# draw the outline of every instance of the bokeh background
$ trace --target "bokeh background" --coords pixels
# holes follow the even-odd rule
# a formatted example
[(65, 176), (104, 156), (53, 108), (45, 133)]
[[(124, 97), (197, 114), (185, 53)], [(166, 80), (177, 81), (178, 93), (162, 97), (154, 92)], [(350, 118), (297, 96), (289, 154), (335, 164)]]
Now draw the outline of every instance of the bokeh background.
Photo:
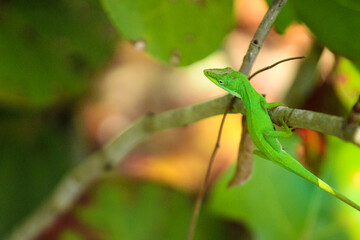
[[(206, 68), (231, 66), (235, 69), (239, 68), (250, 41), (267, 9), (267, 2), (263, 0), (218, 1), (214, 0), (186, 1), (75, 0), (47, 1), (1, 0), (0, 5), (0, 238), (2, 239), (46, 199), (66, 172), (79, 164), (88, 156), (98, 150), (141, 116), (186, 106), (226, 94), (203, 76), (202, 70)], [(42, 240), (49, 239), (185, 239), (196, 195), (203, 180), (206, 167), (215, 142), (221, 117), (219, 115), (182, 128), (158, 133), (137, 147), (114, 169), (95, 181), (84, 193), (74, 206), (37, 237)], [(206, 198), (195, 237), (199, 239), (360, 239), (360, 214), (336, 199), (301, 179), (271, 163), (255, 157), (253, 175), (244, 186), (227, 188), (227, 184), (233, 173), (241, 131), (241, 115), (228, 115), (219, 152), (211, 175), (212, 187)], [(251, 81), (253, 86), (270, 101), (281, 101), (291, 106), (347, 117), (360, 92), (360, 31), (360, 4), (355, 0), (289, 1), (268, 36), (253, 68), (254, 71), (285, 58), (305, 55), (307, 60), (287, 62), (259, 75)], [(310, 169), (356, 202), (360, 204), (360, 149), (351, 143), (300, 128), (292, 138), (282, 141), (285, 149)]]

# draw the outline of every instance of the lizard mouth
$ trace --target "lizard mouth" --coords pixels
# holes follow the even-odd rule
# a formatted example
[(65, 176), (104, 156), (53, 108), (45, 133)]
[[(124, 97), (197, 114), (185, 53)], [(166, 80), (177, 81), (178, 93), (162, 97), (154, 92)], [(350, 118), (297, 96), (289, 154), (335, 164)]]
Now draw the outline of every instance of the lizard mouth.
[(205, 76), (209, 77), (211, 74), (211, 69), (204, 69), (203, 72)]
[(213, 72), (213, 69), (206, 69), (203, 71), (205, 76), (213, 82), (216, 83), (218, 83), (217, 79), (215, 77), (216, 74)]

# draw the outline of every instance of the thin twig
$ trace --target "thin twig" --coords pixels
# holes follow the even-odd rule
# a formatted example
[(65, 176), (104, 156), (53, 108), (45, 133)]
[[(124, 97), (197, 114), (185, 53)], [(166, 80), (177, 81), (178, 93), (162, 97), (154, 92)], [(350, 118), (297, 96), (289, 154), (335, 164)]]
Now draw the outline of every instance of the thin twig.
[(258, 70), (259, 71), (257, 71), (247, 78), (250, 80), (258, 74), (262, 72), (272, 68), (279, 64), (284, 62), (298, 59), (302, 59), (306, 57), (303, 56), (299, 56), (301, 57), (296, 57), (288, 58), (281, 60), (271, 65)]
[(203, 201), (205, 195), (208, 188), (210, 175), (215, 156), (220, 144), (220, 141), (223, 128), (227, 113), (229, 112), (236, 98), (237, 97), (232, 97), (232, 98), (227, 107), (223, 115), (223, 116), (219, 129), (216, 143), (210, 158), (206, 172), (204, 180), (197, 197), (193, 213), (190, 224), (188, 233), (187, 240), (191, 240), (193, 239), (197, 224), (199, 215)]

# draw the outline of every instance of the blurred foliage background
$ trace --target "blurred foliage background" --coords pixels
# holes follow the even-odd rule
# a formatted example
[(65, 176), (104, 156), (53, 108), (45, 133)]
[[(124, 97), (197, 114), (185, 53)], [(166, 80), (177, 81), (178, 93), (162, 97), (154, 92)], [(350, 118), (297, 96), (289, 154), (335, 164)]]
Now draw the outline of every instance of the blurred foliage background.
[[(225, 94), (202, 75), (203, 68), (232, 66), (238, 68), (256, 29), (266, 11), (269, 1), (259, 0), (202, 0), (198, 1), (172, 0), (71, 0), (50, 1), (0, 0), (0, 239), (5, 236), (28, 215), (49, 195), (66, 171), (78, 164), (138, 118), (150, 112), (157, 113)], [(160, 133), (145, 142), (131, 152), (123, 163), (89, 188), (69, 212), (65, 213), (49, 228), (39, 235), (37, 239), (150, 239), (185, 239), (195, 196), (202, 181), (209, 156), (215, 141), (220, 118), (214, 117), (184, 128)], [(282, 101), (292, 107), (309, 109), (345, 117), (360, 94), (360, 3), (356, 0), (289, 0), (267, 39), (254, 66), (255, 70), (287, 57), (307, 55), (305, 62), (289, 62), (256, 77), (251, 83), (259, 92), (266, 93), (268, 101)], [(301, 179), (266, 161), (255, 158), (254, 175), (243, 187), (225, 188), (231, 177), (241, 131), (239, 115), (232, 115), (227, 119), (220, 151), (212, 175), (213, 187), (207, 198), (199, 223), (196, 239), (360, 239), (360, 215), (354, 210)], [(360, 204), (360, 149), (352, 144), (300, 128), (294, 137), (283, 142), (286, 150), (299, 159), (302, 163), (356, 202)]]

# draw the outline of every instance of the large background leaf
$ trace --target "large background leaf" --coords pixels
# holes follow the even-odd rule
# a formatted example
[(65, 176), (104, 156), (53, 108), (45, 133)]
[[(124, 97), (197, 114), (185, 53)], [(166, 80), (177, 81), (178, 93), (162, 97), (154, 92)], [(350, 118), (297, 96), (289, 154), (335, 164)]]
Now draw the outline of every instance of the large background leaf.
[[(110, 240), (125, 239), (134, 239), (138, 240), (155, 239), (180, 239), (185, 239), (193, 208), (193, 203), (189, 197), (176, 191), (164, 188), (154, 184), (134, 183), (119, 180), (111, 182), (112, 181), (103, 182), (96, 187), (92, 194), (93, 198), (90, 205), (77, 207), (75, 211), (83, 223), (92, 228), (104, 239)], [(208, 213), (202, 212), (203, 217), (197, 230), (196, 239), (226, 239), (226, 225), (218, 219)]]
[[(71, 147), (67, 129), (63, 126), (60, 127), (59, 122), (50, 116), (46, 116), (46, 121), (38, 117), (19, 118), (12, 121), (0, 121), (0, 217), (0, 239), (3, 239), (5, 233), (9, 233), (13, 226), (41, 204), (44, 199), (51, 191), (60, 178), (70, 165), (70, 153)], [(0, 115), (2, 114), (0, 108)]]
[[(317, 40), (333, 51), (350, 59), (356, 62), (359, 67), (360, 61), (360, 45), (358, 44), (360, 41), (360, 31), (358, 31), (360, 24), (360, 2), (356, 0), (289, 0), (277, 19), (275, 23), (276, 29), (280, 32), (284, 32), (287, 26), (296, 21), (305, 23), (315, 36)], [(272, 2), (272, 0), (266, 0), (268, 4)]]
[(95, 73), (110, 57), (115, 43), (116, 35), (97, 1), (93, 0), (31, 1), (15, 0), (13, 1), (1, 1), (0, 18), (0, 183), (0, 239), (7, 233), (27, 215), (42, 203), (45, 197), (49, 194), (63, 174), (70, 166), (76, 151), (82, 153), (87, 151), (81, 147), (80, 135), (76, 140), (72, 122), (73, 107), (74, 99), (84, 92), (86, 86), (90, 85)]
[(143, 41), (145, 45), (145, 50), (152, 55), (168, 63), (177, 63), (181, 65), (187, 65), (205, 57), (219, 47), (224, 37), (233, 27), (232, 8), (233, 2), (230, 0), (219, 1), (215, 0), (193, 1), (183, 0), (174, 1), (164, 0), (102, 0), (104, 7), (109, 14), (112, 20), (124, 37), (131, 41)]
[(23, 105), (36, 108), (47, 107), (57, 103), (69, 100), (80, 94), (89, 83), (89, 79), (98, 67), (106, 62), (114, 46), (115, 35), (104, 14), (99, 7), (96, 0), (51, 1), (43, 0), (33, 1), (15, 0), (1, 3), (0, 16), (0, 101), (7, 105)]
[(352, 62), (346, 59), (342, 58), (339, 60), (339, 64), (337, 68), (337, 77), (335, 83), (335, 90), (339, 98), (347, 109), (347, 112), (351, 111), (351, 109), (355, 103), (359, 95), (360, 89), (360, 69), (355, 66)]
[(294, 3), (296, 14), (300, 20), (306, 24), (314, 34), (318, 40), (324, 44), (330, 49), (339, 54), (340, 54), (360, 64), (360, 31), (358, 31), (360, 24), (360, 2), (356, 0), (296, 0)]

